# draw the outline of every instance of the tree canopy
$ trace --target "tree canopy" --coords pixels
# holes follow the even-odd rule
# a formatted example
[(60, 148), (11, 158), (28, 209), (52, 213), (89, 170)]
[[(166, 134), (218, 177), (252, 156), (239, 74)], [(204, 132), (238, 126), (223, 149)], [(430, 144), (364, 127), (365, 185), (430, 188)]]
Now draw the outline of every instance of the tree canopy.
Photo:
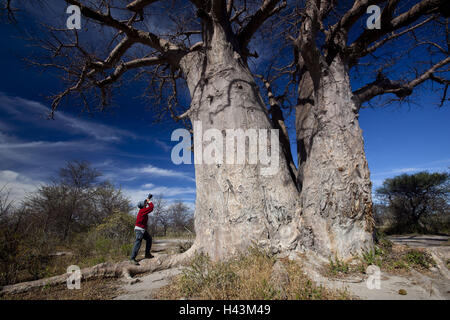
[(386, 179), (381, 187), (376, 190), (377, 195), (382, 201), (386, 203), (394, 218), (394, 229), (399, 232), (424, 232), (428, 231), (427, 218), (435, 216), (442, 217), (450, 213), (450, 173), (438, 173), (420, 172), (415, 174), (403, 174), (393, 178)]

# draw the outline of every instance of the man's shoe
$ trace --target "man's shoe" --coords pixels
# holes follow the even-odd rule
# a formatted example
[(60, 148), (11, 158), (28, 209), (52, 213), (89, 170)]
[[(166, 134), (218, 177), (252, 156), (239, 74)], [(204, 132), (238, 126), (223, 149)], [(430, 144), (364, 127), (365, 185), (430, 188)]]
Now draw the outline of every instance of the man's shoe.
[(138, 261), (137, 261), (134, 259), (130, 259), (130, 262), (135, 265), (139, 265)]
[(145, 257), (147, 259), (148, 259), (155, 257), (151, 254), (146, 254)]

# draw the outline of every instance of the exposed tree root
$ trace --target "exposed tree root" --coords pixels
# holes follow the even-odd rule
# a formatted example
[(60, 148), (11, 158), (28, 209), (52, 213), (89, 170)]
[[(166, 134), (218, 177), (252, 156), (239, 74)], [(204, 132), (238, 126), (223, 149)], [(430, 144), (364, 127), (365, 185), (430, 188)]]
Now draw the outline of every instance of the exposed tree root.
[[(186, 263), (194, 255), (196, 250), (193, 245), (190, 249), (183, 253), (174, 255), (158, 255), (151, 259), (145, 259), (140, 261), (140, 265), (133, 265), (128, 261), (124, 261), (116, 263), (107, 262), (96, 265), (92, 267), (82, 269), (81, 272), (82, 280), (87, 280), (103, 278), (117, 278), (124, 277), (122, 279), (131, 283), (136, 283), (138, 280), (132, 277), (135, 275), (148, 272), (154, 272), (174, 267)], [(0, 296), (7, 294), (16, 294), (25, 292), (46, 286), (52, 286), (66, 283), (71, 274), (67, 273), (65, 274), (37, 280), (8, 285), (0, 288)]]

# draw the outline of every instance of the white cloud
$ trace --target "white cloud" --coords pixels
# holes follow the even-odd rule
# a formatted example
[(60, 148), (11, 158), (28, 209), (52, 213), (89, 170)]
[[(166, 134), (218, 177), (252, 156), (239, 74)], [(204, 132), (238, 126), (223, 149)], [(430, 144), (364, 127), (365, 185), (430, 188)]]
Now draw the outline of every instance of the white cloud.
[(151, 165), (135, 168), (123, 168), (117, 165), (103, 169), (104, 174), (103, 176), (110, 180), (117, 181), (127, 182), (135, 180), (140, 178), (151, 177), (159, 177), (176, 178), (189, 181), (195, 182), (195, 179), (184, 172), (167, 169), (162, 168)]
[(4, 191), (9, 191), (9, 200), (12, 200), (16, 202), (20, 202), (23, 198), (36, 190), (42, 182), (34, 180), (24, 175), (14, 171), (8, 170), (0, 170), (0, 188), (5, 187)]
[(171, 146), (170, 146), (166, 143), (158, 139), (154, 139), (155, 143), (156, 144), (162, 148), (160, 149), (162, 149), (167, 152), (171, 150)]
[(147, 165), (147, 166), (136, 169), (134, 170), (138, 173), (148, 174), (152, 176), (168, 177), (172, 177), (185, 178), (193, 181), (195, 180), (191, 177), (187, 176), (185, 173), (173, 170), (156, 167), (152, 165)]
[(406, 173), (414, 173), (422, 171), (430, 171), (428, 172), (437, 171), (442, 171), (446, 169), (446, 167), (438, 166), (440, 167), (432, 167), (424, 166), (422, 167), (409, 167), (393, 169), (389, 171), (380, 172), (371, 174), (372, 178), (374, 176), (380, 177), (378, 176), (389, 176)]
[(29, 169), (33, 168), (37, 168), (38, 173), (42, 174), (42, 167), (51, 168), (55, 168), (66, 162), (68, 158), (74, 155), (79, 155), (81, 149), (84, 153), (104, 151), (108, 149), (107, 145), (96, 142), (86, 141), (24, 141), (10, 135), (6, 135), (0, 132), (0, 169), (12, 169), (21, 166), (25, 166)]
[(149, 193), (151, 193), (155, 196), (160, 195), (166, 199), (175, 197), (180, 196), (184, 197), (188, 195), (195, 195), (195, 188), (187, 187), (167, 187), (165, 186), (155, 187), (151, 184), (145, 184), (140, 188), (136, 189), (130, 188), (124, 188), (122, 192), (131, 199), (132, 204), (136, 204), (146, 198)]

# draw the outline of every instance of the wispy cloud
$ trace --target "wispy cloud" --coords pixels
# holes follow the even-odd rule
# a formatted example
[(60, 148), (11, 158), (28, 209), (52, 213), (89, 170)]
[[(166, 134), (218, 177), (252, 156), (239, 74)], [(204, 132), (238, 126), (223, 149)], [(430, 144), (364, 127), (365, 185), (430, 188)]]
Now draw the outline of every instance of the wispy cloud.
[(395, 168), (390, 170), (379, 172), (371, 172), (371, 179), (374, 190), (382, 185), (385, 179), (390, 178), (394, 176), (407, 173), (411, 174), (423, 171), (433, 172), (437, 172), (448, 171), (450, 166), (450, 159), (443, 159), (439, 160), (433, 161), (412, 166), (411, 167)]
[(158, 139), (154, 139), (155, 144), (157, 144), (162, 149), (167, 152), (171, 150), (171, 147), (166, 143)]
[(136, 180), (140, 178), (147, 177), (174, 178), (188, 181), (195, 182), (195, 179), (185, 172), (162, 168), (152, 165), (148, 165), (140, 167), (134, 168), (122, 168), (117, 165), (112, 165), (107, 168), (105, 166), (105, 177), (112, 180), (119, 181), (123, 181), (123, 182)]
[(15, 169), (19, 167), (26, 168), (28, 173), (34, 170), (37, 175), (41, 176), (43, 173), (42, 167), (48, 170), (52, 168), (56, 168), (62, 165), (70, 158), (76, 158), (80, 156), (80, 149), (86, 155), (107, 150), (109, 146), (93, 141), (82, 141), (78, 140), (68, 141), (25, 141), (12, 135), (7, 135), (0, 132), (0, 169)]
[[(83, 120), (67, 114), (62, 111), (58, 111), (55, 115), (55, 120), (45, 120), (50, 113), (50, 108), (38, 102), (18, 97), (10, 97), (0, 92), (0, 109), (4, 110), (17, 121), (29, 122), (42, 127), (48, 127), (55, 130), (79, 134), (85, 135), (106, 142), (117, 142), (127, 138), (137, 139), (138, 138), (134, 133), (124, 130), (92, 121)], [(40, 118), (42, 121), (35, 121)]]
[(372, 172), (371, 176), (388, 176), (397, 174), (410, 173), (422, 171), (442, 171), (448, 169), (450, 166), (450, 159), (441, 159), (443, 160), (438, 160), (410, 167), (396, 168), (387, 171), (377, 172)]
[(423, 170), (427, 170), (423, 168), (407, 167), (409, 168), (401, 168), (395, 169), (388, 171), (377, 173), (372, 174), (372, 176), (382, 176), (386, 175), (399, 174), (406, 173), (415, 172)]
[(138, 173), (147, 174), (151, 176), (168, 177), (173, 177), (187, 179), (193, 181), (195, 181), (195, 179), (182, 172), (173, 170), (160, 168), (152, 165), (148, 165), (140, 168), (134, 169), (132, 169)]
[[(149, 193), (151, 193), (155, 196), (162, 195), (166, 200), (184, 199), (191, 199), (192, 203), (195, 193), (195, 188), (187, 187), (172, 187), (162, 186), (156, 187), (151, 184), (146, 184), (138, 188), (124, 188), (123, 190), (124, 194), (130, 198), (132, 203), (136, 204), (146, 198)], [(188, 198), (189, 194), (192, 198)]]

